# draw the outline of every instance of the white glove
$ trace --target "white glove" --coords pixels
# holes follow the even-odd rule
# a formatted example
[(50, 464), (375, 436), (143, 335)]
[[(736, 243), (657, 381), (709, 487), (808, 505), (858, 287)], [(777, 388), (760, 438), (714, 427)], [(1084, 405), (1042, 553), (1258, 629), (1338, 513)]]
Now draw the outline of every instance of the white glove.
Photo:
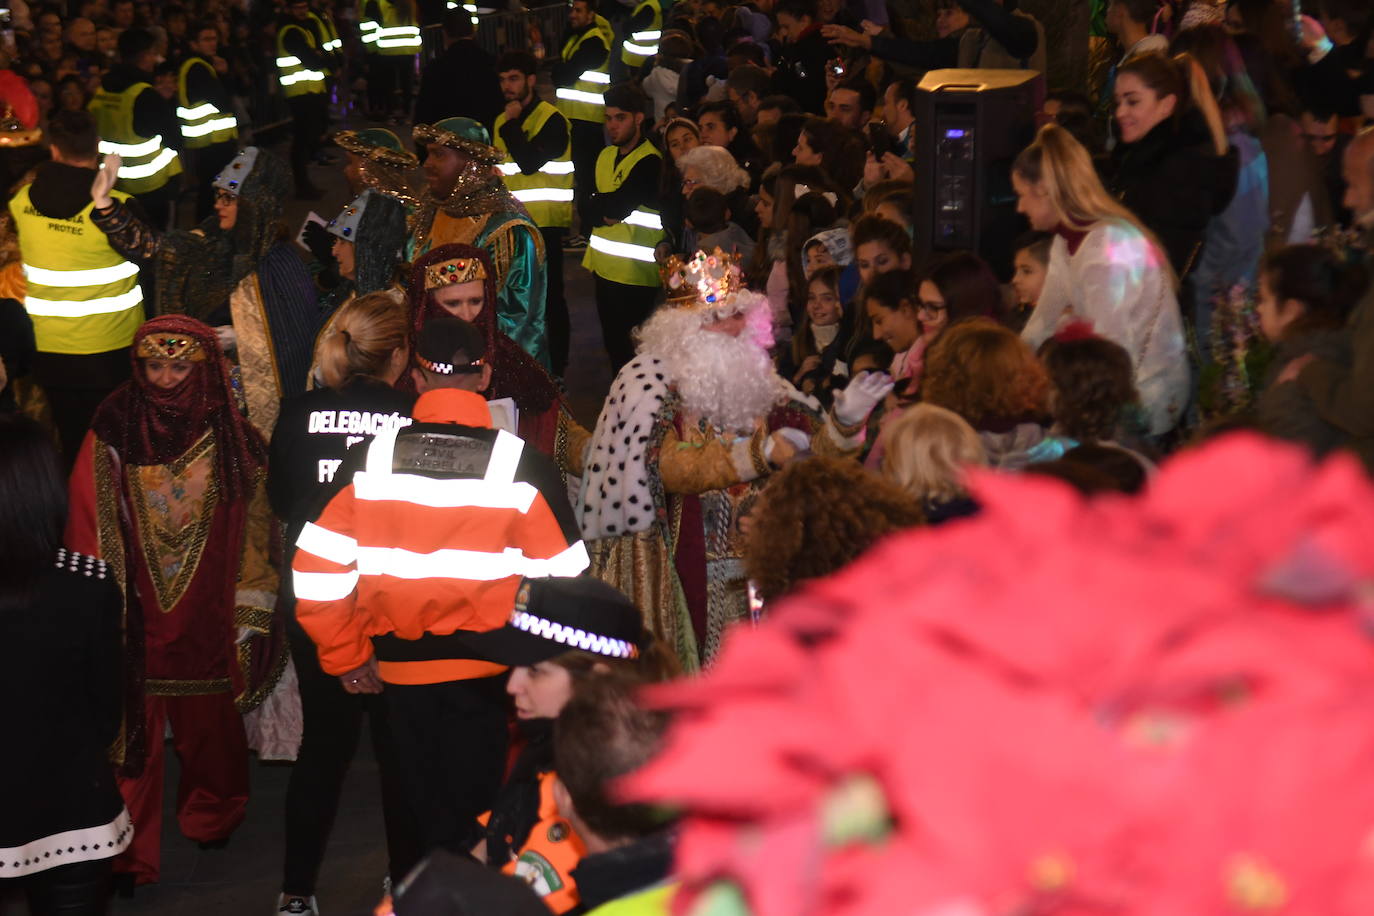
[(258, 632), (246, 626), (241, 626), (237, 628), (236, 645), (240, 645), (244, 643)]
[(773, 460), (777, 444), (775, 436), (780, 437), (792, 446), (793, 454), (788, 456), (788, 460), (798, 455), (804, 455), (810, 452), (811, 437), (802, 430), (790, 427), (781, 427), (765, 440), (763, 451), (765, 459), (774, 464), (786, 463)]
[(875, 406), (880, 402), (893, 390), (895, 383), (887, 372), (861, 372), (841, 391), (835, 396), (833, 410), (835, 417), (841, 425), (848, 427), (855, 426), (865, 421)]
[(233, 325), (227, 325), (223, 326), (218, 326), (214, 328), (221, 349), (227, 352), (236, 349), (236, 333)]
[(110, 193), (116, 183), (122, 160), (120, 156), (112, 153), (105, 156), (102, 165), (93, 181), (90, 192), (94, 206), (98, 209), (105, 209), (111, 205), (112, 201)]

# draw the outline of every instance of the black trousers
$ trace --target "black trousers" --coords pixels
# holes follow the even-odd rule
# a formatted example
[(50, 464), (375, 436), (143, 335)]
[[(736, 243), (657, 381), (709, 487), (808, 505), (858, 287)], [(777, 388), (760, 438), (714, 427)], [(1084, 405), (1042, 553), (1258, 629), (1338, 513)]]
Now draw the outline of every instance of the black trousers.
[(630, 285), (612, 281), (595, 275), (595, 298), (605, 347), (614, 373), (634, 357), (632, 331), (654, 311), (659, 287)]
[(308, 168), (310, 163), (320, 148), (323, 136), (328, 127), (328, 97), (321, 92), (288, 98), (288, 103), (292, 117), (292, 144), (290, 160), (297, 193), (309, 190), (313, 187)]
[(191, 151), (190, 156), (197, 187), (195, 217), (197, 223), (207, 218), (213, 211), (215, 192), (212, 182), (217, 175), (228, 166), (237, 154), (237, 142), (232, 140), (219, 143), (197, 150)]
[[(383, 694), (388, 709), (402, 780), (419, 828), (423, 854), (440, 847), (466, 852), (480, 839), (481, 829), (475, 818), (491, 808), (504, 773), (508, 736), (504, 675), (494, 677), (423, 685), (387, 685)], [(392, 866), (403, 874), (409, 870), (393, 859)]]
[[(32, 367), (33, 378), (43, 388), (48, 399), (61, 444), (65, 466), (70, 471), (96, 410), (109, 394), (131, 376), (130, 348), (126, 347), (117, 350), (85, 355), (47, 353), (41, 352), (35, 355)], [(151, 311), (150, 302), (145, 304), (145, 311)]]
[(359, 741), (364, 715), (368, 715), (372, 744), (381, 775), (383, 814), (393, 882), (399, 882), (420, 855), (414, 820), (399, 779), (394, 744), (391, 738), (385, 701), (379, 696), (347, 694), (337, 678), (320, 669), (316, 647), (294, 618), (293, 607), (282, 616), (286, 621), (301, 696), (304, 725), (301, 747), (289, 779), (285, 804), (285, 846), (282, 892), (305, 897), (313, 895), (347, 774)]
[(570, 119), (571, 131), (570, 136), (572, 160), (574, 164), (575, 182), (575, 196), (580, 232), (583, 236), (589, 236), (594, 226), (585, 208), (587, 200), (595, 190), (595, 171), (596, 161), (605, 145), (604, 128), (602, 124), (576, 119)]
[(367, 77), (369, 105), (374, 112), (383, 116), (397, 110), (404, 114), (409, 113), (413, 92), (415, 61), (415, 55), (404, 55), (388, 56), (375, 54), (368, 57)]
[(543, 238), (546, 255), (546, 293), (545, 310), (547, 335), (552, 373), (556, 377), (563, 377), (568, 364), (570, 341), (570, 317), (564, 289), (564, 260), (563, 245), (566, 231), (560, 227), (541, 227), (540, 231)]
[(110, 884), (113, 866), (113, 857), (54, 867), (22, 878), (0, 881), (0, 891), (13, 883), (23, 887), (31, 916), (104, 916), (108, 911)]

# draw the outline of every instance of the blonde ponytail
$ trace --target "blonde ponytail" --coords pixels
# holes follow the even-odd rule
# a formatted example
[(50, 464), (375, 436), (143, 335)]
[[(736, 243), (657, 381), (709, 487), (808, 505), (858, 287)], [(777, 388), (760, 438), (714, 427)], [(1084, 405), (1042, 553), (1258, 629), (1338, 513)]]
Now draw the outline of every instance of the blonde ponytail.
[(1069, 131), (1052, 122), (1041, 128), (1034, 142), (1018, 156), (1012, 170), (1029, 184), (1043, 188), (1055, 209), (1059, 223), (1074, 231), (1086, 232), (1099, 222), (1114, 221), (1127, 223), (1142, 234), (1157, 251), (1161, 265), (1173, 275), (1165, 250), (1154, 233), (1143, 224), (1138, 217), (1105, 189), (1087, 151)]
[(316, 359), (321, 380), (329, 387), (337, 390), (357, 376), (380, 377), (387, 367), (394, 351), (406, 347), (408, 335), (407, 309), (404, 301), (388, 292), (377, 292), (358, 297), (342, 306), (319, 344)]

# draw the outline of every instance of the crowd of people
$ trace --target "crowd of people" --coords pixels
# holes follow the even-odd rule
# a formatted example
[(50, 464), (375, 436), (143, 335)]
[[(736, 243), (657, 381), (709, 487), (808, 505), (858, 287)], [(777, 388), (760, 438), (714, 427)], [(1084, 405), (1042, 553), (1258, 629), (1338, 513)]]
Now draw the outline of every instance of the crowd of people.
[[(177, 827), (205, 849), (221, 848), (246, 816), (252, 759), (291, 761), (278, 913), (318, 914), (320, 865), (365, 720), (380, 770), (388, 864), (379, 914), (682, 912), (687, 897), (714, 913), (893, 912), (898, 893), (819, 860), (847, 843), (893, 842), (921, 862), (918, 913), (1140, 912), (1156, 886), (1094, 860), (1088, 870), (1112, 906), (1061, 895), (1072, 865), (1038, 859), (1029, 897), (979, 882), (1051, 834), (999, 847), (925, 844), (914, 825), (942, 784), (903, 785), (908, 739), (887, 748), (841, 695), (862, 647), (894, 666), (910, 651), (915, 693), (947, 677), (997, 715), (1022, 715), (1085, 751), (1068, 780), (1115, 758), (1098, 744), (1146, 694), (1172, 704), (1166, 679), (1196, 672), (1195, 694), (1272, 683), (1265, 639), (1332, 640), (1277, 613), (1233, 667), (1179, 649), (1184, 626), (1205, 653), (1245, 633), (1193, 595), (1155, 622), (1131, 621), (1139, 659), (1096, 630), (1081, 641), (1124, 671), (1080, 681), (979, 624), (979, 605), (1014, 600), (1018, 576), (983, 556), (1002, 530), (1026, 579), (1024, 608), (1053, 604), (1038, 589), (1072, 558), (1028, 543), (1035, 524), (1128, 535), (1061, 539), (1134, 584), (1133, 549), (1190, 578), (1187, 536), (1228, 556), (1246, 506), (1218, 508), (1188, 534), (1177, 517), (1188, 494), (1241, 481), (1254, 497), (1262, 472), (1366, 501), (1374, 437), (1374, 11), (1360, 0), (1115, 0), (1091, 5), (1111, 62), (1089, 85), (1063, 86), (1049, 64), (1058, 34), (1013, 0), (940, 0), (911, 9), (863, 0), (571, 0), (562, 36), (530, 30), (495, 57), (477, 39), (485, 9), (408, 0), (10, 4), (0, 72), (0, 168), (10, 202), (0, 225), (0, 629), (25, 649), (0, 684), (36, 699), (18, 714), (45, 754), (7, 757), (0, 887), (23, 887), (33, 913), (101, 914), (111, 891), (159, 881), (167, 752), (178, 755)], [(1025, 231), (1010, 247), (935, 251), (918, 230), (933, 166), (922, 101), (927, 73), (954, 67), (1038, 72), (1020, 153), (998, 168)], [(1294, 541), (1246, 567), (1276, 603), (1347, 605), (1368, 568), (1341, 520), (1303, 542), (1298, 510), (1281, 513)], [(982, 795), (956, 758), (1015, 765), (1004, 745), (961, 737), (939, 756), (971, 818)], [(1277, 851), (1256, 847), (1240, 911), (1287, 913)], [(331, 218), (287, 225), (288, 203), (320, 199), (321, 168), (341, 169), (351, 200)], [(604, 353), (579, 351), (565, 281), (589, 273)], [(594, 423), (572, 410), (569, 387), (607, 364), (614, 376)], [(959, 717), (922, 697), (910, 735), (935, 742)], [(1240, 430), (1288, 441), (1293, 453), (1258, 444), (1199, 445)], [(1347, 699), (1365, 684), (1325, 672), (1320, 689)], [(1094, 713), (1029, 702), (1031, 682)], [(866, 729), (866, 758), (842, 751), (844, 734)], [(1296, 912), (1361, 913), (1353, 890), (1341, 903)], [(1113, 580), (1094, 575), (1084, 589), (1109, 604)], [(1329, 472), (1311, 484), (1303, 461), (1333, 456)], [(1092, 847), (1092, 831), (1064, 832), (1076, 856)], [(1131, 784), (1151, 785), (1150, 767), (1131, 763)], [(1032, 754), (1035, 792), (1053, 774)]]

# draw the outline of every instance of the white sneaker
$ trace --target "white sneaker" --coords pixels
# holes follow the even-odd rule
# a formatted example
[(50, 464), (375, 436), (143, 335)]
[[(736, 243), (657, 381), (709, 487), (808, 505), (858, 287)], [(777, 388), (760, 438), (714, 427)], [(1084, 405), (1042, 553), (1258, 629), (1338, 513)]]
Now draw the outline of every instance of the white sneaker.
[(279, 895), (277, 914), (291, 914), (291, 916), (320, 916), (315, 896), (307, 898), (296, 896), (289, 896), (283, 893)]

